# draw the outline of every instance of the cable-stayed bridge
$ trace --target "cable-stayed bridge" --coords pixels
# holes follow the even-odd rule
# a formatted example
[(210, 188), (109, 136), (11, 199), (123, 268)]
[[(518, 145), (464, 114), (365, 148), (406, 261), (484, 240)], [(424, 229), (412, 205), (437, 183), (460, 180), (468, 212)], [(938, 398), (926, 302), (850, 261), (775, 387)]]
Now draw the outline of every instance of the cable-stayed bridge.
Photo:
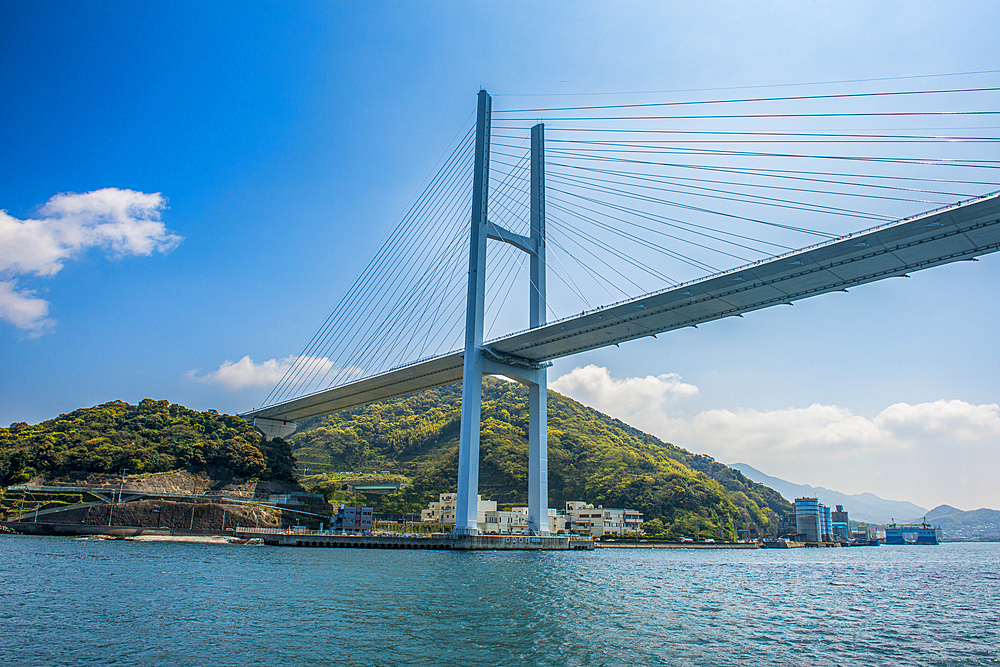
[[(971, 260), (1000, 249), (1000, 204), (999, 183), (968, 176), (999, 168), (1000, 161), (975, 157), (896, 156), (890, 152), (858, 156), (844, 149), (854, 143), (924, 147), (954, 144), (980, 149), (998, 140), (975, 127), (961, 135), (906, 128), (759, 130), (742, 124), (789, 117), (803, 122), (867, 118), (905, 120), (996, 113), (930, 109), (817, 111), (797, 108), (795, 113), (672, 114), (668, 108), (693, 104), (830, 103), (890, 96), (968, 96), (995, 93), (998, 88), (979, 88), (535, 109), (500, 111), (506, 125), (494, 125), (491, 96), (481, 90), (476, 119), (401, 223), (261, 408), (245, 413), (267, 436), (286, 435), (302, 420), (463, 380), (456, 533), (475, 533), (482, 375), (502, 375), (529, 386), (529, 520), (534, 533), (547, 535), (546, 368), (553, 359), (700, 324), (957, 261)], [(527, 310), (527, 329), (488, 338), (487, 314), (494, 324), (513, 309)], [(860, 231), (841, 232), (801, 224), (818, 216), (877, 222)], [(563, 293), (582, 300), (583, 312), (559, 316), (548, 273), (562, 281)], [(836, 150), (808, 153), (772, 149), (779, 142), (835, 144)], [(677, 123), (713, 122), (734, 118), (742, 125), (736, 130), (676, 128)], [(581, 284), (587, 278), (612, 297), (625, 296), (595, 308)], [(546, 147), (546, 124), (534, 122), (528, 134), (522, 116), (543, 114), (560, 129)], [(799, 234), (823, 239), (796, 249), (789, 240)], [(720, 271), (710, 256), (747, 261)], [(710, 273), (678, 281), (675, 266)], [(802, 167), (801, 163), (847, 163), (848, 168)], [(906, 218), (891, 215), (900, 201), (911, 208)], [(509, 297), (518, 280), (526, 305)], [(744, 150), (749, 142), (766, 142), (771, 150)], [(752, 212), (762, 206), (779, 213), (764, 218)], [(642, 278), (661, 282), (657, 289), (643, 290)], [(650, 120), (671, 123), (670, 129), (640, 124)], [(487, 264), (501, 280), (486, 282)]]

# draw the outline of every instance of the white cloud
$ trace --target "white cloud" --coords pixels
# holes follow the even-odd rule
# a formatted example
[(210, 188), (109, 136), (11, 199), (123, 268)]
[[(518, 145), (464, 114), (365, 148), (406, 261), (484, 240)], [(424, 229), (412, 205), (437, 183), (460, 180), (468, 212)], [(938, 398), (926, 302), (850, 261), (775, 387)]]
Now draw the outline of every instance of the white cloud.
[(930, 507), (943, 503), (970, 508), (985, 506), (1000, 507), (1000, 486), (994, 482), (1000, 475), (1000, 404), (976, 405), (958, 400), (942, 400), (918, 404), (894, 403), (870, 419), (839, 406), (817, 404), (774, 410), (716, 409), (685, 416), (676, 401), (667, 400), (695, 393), (690, 390), (674, 391), (671, 387), (686, 387), (675, 374), (641, 378), (613, 379), (605, 369), (591, 366), (577, 369), (551, 383), (553, 389), (694, 452), (707, 453), (722, 461), (748, 463), (770, 474), (795, 482), (823, 486), (850, 493), (870, 491), (884, 497), (904, 499)]
[(979, 442), (1000, 436), (1000, 404), (974, 405), (958, 400), (940, 400), (935, 402), (916, 405), (901, 403), (893, 405), (887, 408), (874, 419), (875, 423), (901, 438), (916, 439), (936, 434), (946, 436), (954, 442)]
[[(216, 370), (201, 376), (197, 375), (197, 371), (188, 371), (188, 377), (202, 381), (221, 385), (227, 389), (235, 391), (253, 387), (270, 387), (276, 385), (298, 358), (294, 355), (280, 359), (270, 359), (257, 364), (248, 355), (235, 362), (227, 360)], [(325, 357), (303, 357), (304, 376), (313, 377), (321, 374), (325, 374), (334, 369), (334, 363)]]
[(167, 200), (159, 193), (150, 194), (114, 188), (106, 188), (82, 194), (67, 193), (55, 195), (39, 211), (40, 217), (20, 220), (0, 209), (0, 278), (7, 278), (0, 306), (0, 318), (16, 326), (36, 333), (50, 328), (53, 322), (47, 318), (48, 303), (33, 296), (32, 292), (17, 285), (17, 276), (53, 277), (62, 269), (65, 262), (92, 248), (104, 250), (113, 258), (128, 256), (148, 256), (155, 252), (169, 252), (181, 241), (181, 237), (169, 231), (159, 218)]
[(697, 394), (699, 390), (696, 386), (682, 382), (678, 374), (666, 374), (641, 378), (612, 379), (606, 368), (591, 365), (573, 370), (550, 383), (551, 389), (575, 398), (608, 414), (624, 419), (631, 418), (654, 411), (662, 412), (663, 408), (675, 399), (685, 398)]
[(40, 335), (52, 325), (52, 321), (47, 318), (49, 303), (43, 299), (34, 296), (34, 292), (23, 290), (18, 290), (15, 281), (0, 281), (0, 318), (30, 332), (34, 335)]

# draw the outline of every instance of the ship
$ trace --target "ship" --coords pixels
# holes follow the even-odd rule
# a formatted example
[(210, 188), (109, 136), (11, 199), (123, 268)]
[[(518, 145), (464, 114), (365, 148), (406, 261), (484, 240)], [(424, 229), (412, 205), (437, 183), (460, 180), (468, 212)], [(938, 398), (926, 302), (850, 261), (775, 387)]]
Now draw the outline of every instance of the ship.
[(900, 524), (892, 523), (886, 526), (885, 533), (885, 545), (907, 545), (911, 544), (930, 545), (937, 545), (941, 540), (941, 527), (934, 527), (923, 520), (918, 524)]

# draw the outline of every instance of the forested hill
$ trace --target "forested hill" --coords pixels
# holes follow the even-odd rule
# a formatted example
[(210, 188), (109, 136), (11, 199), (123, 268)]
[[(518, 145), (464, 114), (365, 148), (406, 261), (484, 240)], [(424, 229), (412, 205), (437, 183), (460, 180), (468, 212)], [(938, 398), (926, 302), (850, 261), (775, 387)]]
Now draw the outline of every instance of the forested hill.
[(116, 401), (74, 411), (35, 425), (19, 422), (0, 430), (0, 486), (24, 482), (38, 474), (77, 476), (88, 473), (119, 473), (126, 468), (130, 474), (162, 472), (180, 469), (264, 480), (293, 480), (294, 462), (289, 445), (278, 438), (268, 443), (243, 419), (214, 411), (198, 412), (167, 401), (144, 399), (137, 405)]
[[(742, 474), (703, 455), (697, 455), (656, 438), (550, 390), (548, 400), (548, 462), (550, 507), (560, 507), (568, 500), (582, 500), (607, 507), (630, 507), (644, 512), (648, 532), (661, 532), (670, 536), (693, 535), (698, 521), (704, 536), (736, 537), (736, 531), (751, 525), (762, 529), (769, 525), (767, 508), (779, 513), (790, 511), (790, 504), (774, 490), (746, 479)], [(309, 466), (312, 471), (402, 471), (413, 480), (400, 493), (366, 499), (383, 512), (413, 512), (456, 486), (461, 385), (449, 385), (404, 398), (371, 405), (303, 422), (289, 441), (300, 466)], [(517, 384), (487, 377), (483, 390), (480, 483), (481, 496), (506, 504), (527, 504), (527, 389)]]

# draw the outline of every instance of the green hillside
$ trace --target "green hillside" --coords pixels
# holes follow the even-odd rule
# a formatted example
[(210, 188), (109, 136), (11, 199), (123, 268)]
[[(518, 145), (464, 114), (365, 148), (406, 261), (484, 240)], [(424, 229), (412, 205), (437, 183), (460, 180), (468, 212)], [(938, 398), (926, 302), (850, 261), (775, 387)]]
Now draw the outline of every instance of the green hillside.
[[(549, 426), (548, 459), (550, 506), (559, 508), (568, 500), (581, 500), (610, 507), (631, 507), (643, 511), (647, 532), (661, 532), (668, 537), (691, 536), (698, 521), (704, 536), (733, 538), (750, 525), (764, 531), (769, 526), (768, 509), (780, 513), (790, 511), (790, 504), (776, 492), (703, 455), (697, 455), (664, 442), (559, 394), (549, 391), (548, 408)], [(406, 513), (417, 511), (441, 493), (456, 490), (461, 385), (451, 385), (397, 400), (379, 403), (304, 422), (289, 441), (299, 463), (314, 472), (367, 471), (405, 472), (413, 481), (397, 494), (356, 499), (376, 506), (377, 512)], [(483, 391), (480, 479), (480, 494), (503, 505), (527, 504), (527, 390), (518, 384), (487, 378)], [(333, 474), (319, 488), (335, 499), (343, 499), (340, 476)]]
[(137, 405), (116, 401), (89, 408), (83, 408), (36, 425), (19, 422), (0, 430), (0, 486), (24, 482), (38, 474), (77, 475), (88, 473), (119, 473), (126, 467), (131, 474), (162, 472), (183, 469), (194, 472), (211, 471), (244, 478), (293, 480), (294, 459), (287, 443), (279, 439), (267, 442), (245, 420), (213, 411), (199, 412), (169, 402), (144, 399)]

